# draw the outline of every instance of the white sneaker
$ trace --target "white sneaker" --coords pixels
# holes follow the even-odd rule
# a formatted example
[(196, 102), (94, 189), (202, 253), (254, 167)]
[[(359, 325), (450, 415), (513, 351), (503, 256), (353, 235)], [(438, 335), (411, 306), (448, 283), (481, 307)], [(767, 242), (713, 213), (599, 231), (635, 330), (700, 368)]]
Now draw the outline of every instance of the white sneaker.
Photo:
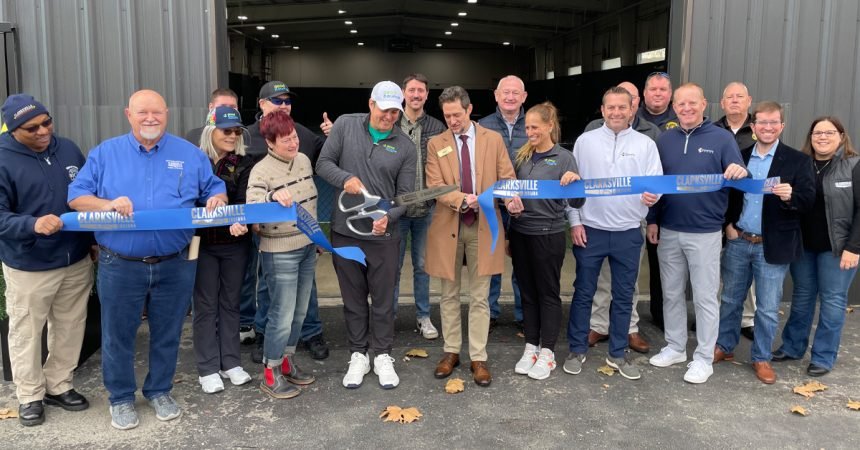
[(417, 327), (420, 332), (425, 339), (434, 339), (438, 338), (439, 334), (437, 330), (432, 323), (431, 319), (428, 317), (422, 317), (417, 319)]
[(370, 365), (368, 357), (364, 354), (353, 352), (349, 364), (349, 368), (342, 382), (343, 386), (349, 389), (354, 389), (360, 387), (363, 381), (363, 376), (370, 372)]
[(236, 386), (242, 385), (251, 382), (252, 378), (241, 366), (237, 366), (233, 368), (226, 371), (219, 371), (220, 377), (225, 379), (229, 378), (232, 384)]
[(684, 381), (694, 384), (698, 384), (705, 383), (713, 373), (713, 369), (712, 365), (694, 359), (687, 365), (688, 369), (684, 376)]
[(520, 359), (516, 364), (515, 369), (515, 373), (524, 375), (528, 374), (530, 370), (535, 364), (541, 351), (540, 347), (526, 343), (524, 352)]
[(224, 386), (222, 381), (218, 374), (212, 374), (202, 377), (198, 377), (198, 380), (201, 386), (204, 393), (211, 394), (219, 392), (224, 390)]
[(539, 356), (535, 364), (530, 369), (527, 374), (530, 378), (537, 380), (543, 380), (549, 377), (551, 373), (556, 367), (556, 363), (554, 353), (550, 350), (545, 348), (540, 350)]
[(668, 367), (675, 364), (686, 362), (686, 352), (677, 352), (666, 346), (656, 355), (649, 359), (650, 364), (657, 367)]
[(380, 386), (384, 389), (392, 389), (398, 386), (399, 382), (399, 378), (394, 369), (393, 363), (396, 360), (388, 354), (380, 354), (374, 358), (374, 373), (378, 375)]

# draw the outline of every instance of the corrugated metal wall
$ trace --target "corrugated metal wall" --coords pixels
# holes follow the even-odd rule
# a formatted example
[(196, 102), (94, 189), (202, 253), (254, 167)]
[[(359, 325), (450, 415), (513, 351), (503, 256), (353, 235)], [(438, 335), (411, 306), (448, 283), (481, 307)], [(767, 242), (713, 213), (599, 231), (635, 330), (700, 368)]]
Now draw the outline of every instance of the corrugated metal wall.
[(186, 130), (202, 125), (209, 93), (220, 81), (227, 82), (227, 46), (215, 45), (218, 41), (226, 42), (226, 25), (224, 0), (3, 0), (0, 4), (0, 20), (14, 23), (19, 49), (20, 91), (32, 94), (48, 107), (55, 119), (57, 133), (72, 139), (85, 151), (106, 138), (127, 132), (129, 127), (123, 112), (129, 95), (140, 88), (151, 88), (161, 93), (167, 101), (170, 112), (169, 132), (182, 135)]
[(856, 82), (860, 68), (860, 2), (855, 0), (687, 0), (673, 2), (673, 8), (681, 6), (687, 10), (672, 12), (686, 14), (687, 44), (684, 50), (685, 64), (681, 71), (687, 78), (702, 85), (711, 104), (708, 114), (717, 119), (723, 115), (718, 103), (724, 86), (730, 81), (740, 80), (749, 86), (754, 101), (774, 100), (783, 104), (787, 112), (787, 124), (783, 141), (800, 148), (811, 121), (819, 115), (832, 114), (842, 118), (855, 144), (860, 133), (860, 83)]

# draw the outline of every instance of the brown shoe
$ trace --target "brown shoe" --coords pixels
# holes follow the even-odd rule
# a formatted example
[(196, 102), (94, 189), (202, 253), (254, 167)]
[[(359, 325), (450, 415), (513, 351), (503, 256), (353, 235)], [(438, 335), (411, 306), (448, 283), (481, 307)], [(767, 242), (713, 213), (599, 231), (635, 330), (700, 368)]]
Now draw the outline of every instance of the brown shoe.
[(628, 340), (629, 348), (637, 352), (642, 353), (648, 353), (650, 350), (650, 346), (648, 342), (637, 332), (628, 334)]
[(760, 362), (753, 362), (752, 366), (756, 376), (759, 380), (766, 384), (771, 384), (775, 383), (776, 379), (776, 375), (769, 361), (762, 361)]
[(489, 370), (485, 361), (473, 361), (471, 364), (471, 370), (473, 374), (473, 378), (475, 383), (480, 386), (485, 387), (489, 386), (491, 384), (492, 378)]
[(589, 347), (594, 347), (598, 342), (602, 342), (608, 340), (608, 335), (599, 333), (593, 330), (589, 330), (588, 339), (588, 343)]
[(446, 352), (443, 357), (439, 362), (436, 367), (434, 374), (435, 378), (439, 379), (448, 377), (453, 371), (455, 367), (459, 366), (459, 354)]
[(720, 347), (716, 346), (715, 347), (713, 359), (713, 365), (723, 360), (728, 361), (733, 361), (733, 353), (725, 353)]

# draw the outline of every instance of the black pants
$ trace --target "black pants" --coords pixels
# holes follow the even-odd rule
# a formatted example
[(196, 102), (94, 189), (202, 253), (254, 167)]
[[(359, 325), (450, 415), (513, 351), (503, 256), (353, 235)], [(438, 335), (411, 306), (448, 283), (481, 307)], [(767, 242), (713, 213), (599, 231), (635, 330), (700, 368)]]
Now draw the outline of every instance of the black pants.
[(244, 277), (245, 267), (249, 253), (249, 245), (245, 242), (229, 244), (218, 244), (201, 246), (198, 259), (193, 302), (193, 342), (199, 376), (205, 376), (240, 366), (239, 313), (240, 293)]
[(659, 266), (659, 260), (657, 254), (657, 245), (646, 241), (646, 245), (649, 267), (650, 311), (653, 323), (662, 329), (664, 321), (663, 316), (663, 304), (662, 287)]
[(509, 235), (513, 269), (519, 285), (522, 302), (525, 338), (527, 343), (554, 351), (561, 325), (562, 315), (560, 292), (560, 274), (567, 246), (565, 232), (542, 235), (526, 235), (511, 229)]
[[(357, 246), (365, 253), (367, 266), (333, 255), (333, 261), (344, 305), (344, 316), (351, 353), (355, 352), (366, 353), (369, 348), (377, 355), (391, 352), (394, 338), (394, 287), (399, 264), (399, 238), (388, 240), (362, 240), (332, 232), (332, 243), (334, 247), (347, 246)], [(368, 304), (368, 294), (372, 300), (372, 304)]]

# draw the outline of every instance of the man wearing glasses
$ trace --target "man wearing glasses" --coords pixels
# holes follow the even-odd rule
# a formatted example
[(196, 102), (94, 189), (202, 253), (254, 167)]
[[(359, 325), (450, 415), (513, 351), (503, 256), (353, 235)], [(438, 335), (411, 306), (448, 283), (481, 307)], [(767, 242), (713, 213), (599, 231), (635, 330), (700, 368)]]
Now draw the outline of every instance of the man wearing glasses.
[[(73, 372), (77, 365), (83, 339), (88, 300), (93, 281), (92, 262), (89, 253), (94, 242), (91, 233), (61, 232), (63, 224), (58, 216), (71, 210), (66, 204), (67, 188), (85, 162), (79, 147), (70, 140), (53, 135), (53, 122), (46, 108), (29, 94), (16, 94), (8, 97), (2, 107), (2, 116), (8, 131), (0, 136), (0, 244), (0, 259), (3, 263), (9, 324), (9, 353), (19, 406), (18, 419), (26, 427), (44, 423), (44, 404), (59, 406), (70, 411), (85, 410), (89, 405), (88, 400), (74, 390)], [(46, 362), (42, 364), (42, 329), (47, 322), (50, 354)]]
[(669, 74), (662, 72), (653, 72), (646, 79), (643, 96), (645, 107), (638, 110), (639, 117), (656, 125), (662, 130), (674, 128), (678, 126), (678, 119), (671, 105), (672, 89), (672, 85)]
[(740, 151), (754, 180), (778, 176), (781, 182), (773, 187), (773, 195), (750, 194), (735, 190), (730, 190), (725, 230), (727, 242), (722, 257), (721, 271), (723, 286), (720, 309), (719, 335), (714, 352), (714, 363), (733, 359), (732, 353), (739, 341), (741, 316), (744, 300), (754, 279), (756, 295), (755, 325), (756, 331), (751, 349), (752, 367), (757, 378), (765, 384), (773, 384), (777, 379), (771, 365), (772, 347), (779, 320), (778, 310), (785, 276), (790, 264), (803, 254), (800, 223), (800, 217), (811, 208), (815, 200), (815, 181), (810, 157), (782, 143), (778, 138), (784, 128), (782, 107), (777, 103), (768, 101), (759, 103), (755, 108), (752, 128), (758, 139), (755, 144)]
[[(266, 326), (269, 298), (265, 283), (257, 283), (259, 270), (257, 245), (259, 238), (254, 234), (252, 252), (249, 260), (245, 279), (242, 290), (242, 299), (240, 307), (240, 324), (240, 333), (256, 337), (256, 346), (252, 351), (252, 362), (261, 363), (263, 356), (264, 337), (263, 332)], [(247, 154), (259, 159), (267, 155), (268, 147), (259, 129), (260, 120), (269, 113), (279, 110), (291, 113), (293, 100), (296, 94), (282, 81), (270, 81), (263, 86), (259, 93), (258, 106), (262, 112), (256, 116), (256, 122), (248, 127), (249, 144), (246, 150)], [(320, 360), (329, 357), (329, 350), (322, 334), (322, 325), (319, 315), (316, 284), (314, 282), (308, 307), (307, 315), (302, 328), (302, 341), (314, 359)], [(314, 167), (326, 139), (298, 123), (294, 123), (299, 140), (299, 151), (307, 156)], [(332, 125), (324, 113), (324, 119), (320, 128), (327, 137)], [(253, 318), (253, 328), (247, 311), (251, 311), (256, 303), (256, 313)]]

